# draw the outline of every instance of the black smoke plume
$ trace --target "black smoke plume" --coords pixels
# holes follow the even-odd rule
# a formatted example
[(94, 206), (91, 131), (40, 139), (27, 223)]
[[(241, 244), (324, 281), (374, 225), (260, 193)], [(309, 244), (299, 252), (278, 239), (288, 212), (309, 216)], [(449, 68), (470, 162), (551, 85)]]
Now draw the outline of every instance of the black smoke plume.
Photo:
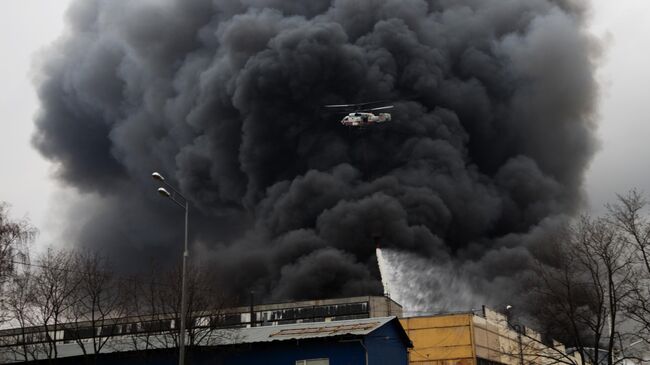
[[(71, 242), (107, 251), (125, 271), (139, 268), (151, 257), (179, 257), (182, 238), (182, 211), (156, 195), (150, 172), (160, 171), (191, 200), (190, 225), (193, 255), (209, 263), (233, 295), (254, 290), (270, 300), (380, 293), (374, 250), (377, 236), (383, 247), (397, 249), (428, 263), (461, 271), (477, 296), (492, 301), (511, 290), (530, 259), (530, 248), (559, 217), (575, 212), (581, 205), (583, 176), (595, 148), (593, 116), (596, 93), (593, 69), (599, 46), (585, 30), (588, 10), (581, 2), (569, 0), (203, 0), (123, 1), (77, 0), (67, 12), (67, 31), (37, 64), (36, 86), (41, 103), (33, 143), (41, 153), (56, 164), (59, 178), (85, 195), (84, 206), (70, 211)], [(395, 103), (392, 122), (363, 129), (349, 129), (339, 124), (339, 116), (322, 113), (322, 105), (359, 102), (387, 99)], [(426, 276), (420, 285), (427, 291)]]

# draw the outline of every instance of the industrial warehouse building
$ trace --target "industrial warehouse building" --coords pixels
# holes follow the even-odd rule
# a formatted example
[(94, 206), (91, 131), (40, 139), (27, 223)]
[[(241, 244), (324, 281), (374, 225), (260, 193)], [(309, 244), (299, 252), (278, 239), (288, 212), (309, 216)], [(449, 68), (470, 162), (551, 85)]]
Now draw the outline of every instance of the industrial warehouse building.
[(570, 363), (581, 364), (581, 360), (568, 353), (560, 342), (545, 344), (540, 334), (526, 327), (511, 324), (504, 315), (484, 307), (481, 311), (475, 312), (457, 313), (405, 318), (400, 320), (413, 344), (413, 348), (410, 354), (410, 365), (516, 365)]
[[(359, 297), (258, 305), (224, 309), (216, 316), (205, 313), (197, 314), (192, 322), (208, 334), (193, 347), (189, 354), (193, 364), (280, 364), (311, 365), (362, 364), (467, 365), (524, 365), (557, 363), (554, 358), (569, 356), (561, 344), (544, 345), (539, 334), (524, 327), (516, 331), (502, 314), (485, 308), (481, 311), (402, 318), (402, 307), (388, 297), (367, 296)], [(20, 347), (27, 345), (34, 349), (45, 348), (44, 337), (55, 335), (58, 352), (57, 364), (74, 364), (81, 360), (82, 344), (94, 337), (111, 336), (99, 357), (101, 363), (110, 364), (175, 363), (177, 354), (171, 336), (177, 332), (173, 318), (147, 321), (141, 317), (115, 319), (100, 328), (84, 327), (84, 324), (62, 325), (56, 334), (44, 334), (42, 329), (37, 327), (0, 331), (0, 363), (18, 363), (26, 361)], [(33, 351), (37, 359), (44, 360), (47, 355)]]
[[(225, 365), (267, 364), (324, 365), (336, 364), (357, 365), (375, 364), (380, 365), (407, 365), (410, 342), (400, 323), (396, 317), (377, 317), (373, 318), (322, 322), (313, 322), (255, 327), (217, 329), (203, 339), (187, 353), (187, 362), (196, 365), (220, 364)], [(92, 363), (111, 365), (129, 365), (143, 364), (174, 365), (177, 361), (177, 351), (151, 348), (147, 350), (128, 351), (130, 338), (118, 335), (111, 341), (108, 352), (97, 355)], [(60, 348), (61, 357), (52, 361), (57, 364), (75, 364), (84, 363), (87, 358), (75, 344), (65, 344)], [(2, 359), (2, 363), (25, 362), (5, 354)]]
[[(175, 347), (176, 321), (173, 317), (156, 316), (149, 318), (145, 316), (135, 316), (102, 321), (102, 326), (93, 329), (92, 323), (75, 323), (59, 324), (55, 327), (51, 326), (46, 330), (39, 326), (0, 330), (0, 363), (16, 363), (34, 359), (43, 360), (52, 357), (52, 348), (56, 347), (56, 357), (62, 359), (80, 356), (85, 352), (93, 354), (93, 340), (105, 341), (100, 352), (104, 356), (123, 357), (117, 353), (132, 353), (150, 356), (153, 351), (164, 357), (170, 348)], [(261, 331), (267, 328), (291, 324), (316, 325), (320, 323), (343, 323), (342, 321), (398, 316), (402, 314), (401, 306), (388, 298), (376, 296), (357, 297), (258, 305), (246, 307), (225, 308), (217, 313), (196, 313), (191, 320), (198, 338), (224, 340), (236, 333), (239, 339), (246, 330)], [(205, 352), (207, 346), (214, 346), (215, 342), (207, 344), (202, 342), (199, 353)], [(212, 356), (217, 352), (211, 350)]]

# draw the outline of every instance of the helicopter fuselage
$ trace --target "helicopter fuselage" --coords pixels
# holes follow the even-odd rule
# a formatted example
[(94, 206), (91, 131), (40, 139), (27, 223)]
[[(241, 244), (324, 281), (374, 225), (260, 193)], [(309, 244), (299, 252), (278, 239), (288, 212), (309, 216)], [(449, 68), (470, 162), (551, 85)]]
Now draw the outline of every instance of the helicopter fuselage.
[(348, 114), (341, 120), (341, 124), (346, 126), (350, 126), (357, 127), (369, 125), (377, 123), (383, 123), (391, 120), (391, 113), (380, 113), (376, 114), (367, 112), (354, 112)]

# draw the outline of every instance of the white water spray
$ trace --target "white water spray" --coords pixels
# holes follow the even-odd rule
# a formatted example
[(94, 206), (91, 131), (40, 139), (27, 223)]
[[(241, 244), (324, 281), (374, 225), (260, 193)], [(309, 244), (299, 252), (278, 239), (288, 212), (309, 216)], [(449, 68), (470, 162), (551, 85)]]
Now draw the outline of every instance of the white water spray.
[(415, 316), (430, 313), (438, 313), (451, 311), (468, 310), (479, 307), (486, 302), (486, 298), (477, 295), (468, 278), (462, 271), (456, 268), (452, 262), (446, 263), (437, 263), (432, 260), (410, 253), (389, 249), (376, 248), (376, 253), (384, 294), (403, 306), (404, 316)]
[(391, 292), (390, 287), (390, 283), (389, 278), (394, 277), (394, 273), (390, 272), (391, 268), (384, 258), (383, 253), (381, 248), (377, 247), (376, 250), (376, 255), (382, 284), (384, 293), (384, 296), (389, 297)]

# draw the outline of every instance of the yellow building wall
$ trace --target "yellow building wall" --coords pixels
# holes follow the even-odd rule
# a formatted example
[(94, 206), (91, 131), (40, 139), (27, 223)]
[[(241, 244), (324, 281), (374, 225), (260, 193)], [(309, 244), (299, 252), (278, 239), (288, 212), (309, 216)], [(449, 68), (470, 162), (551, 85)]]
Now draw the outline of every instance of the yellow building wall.
[(414, 346), (409, 353), (410, 363), (420, 365), (475, 365), (472, 341), (472, 314), (457, 314), (451, 315), (399, 319)]
[[(558, 342), (554, 348), (546, 347), (541, 340), (541, 335), (525, 327), (525, 332), (521, 337), (508, 325), (507, 318), (501, 313), (485, 308), (483, 316), (471, 314), (454, 314), (407, 318), (399, 319), (412, 342), (414, 347), (409, 352), (409, 363), (416, 365), (477, 365), (477, 358), (504, 365), (551, 365), (559, 363), (556, 359), (568, 360), (564, 347)], [(574, 363), (580, 364), (579, 358)]]

